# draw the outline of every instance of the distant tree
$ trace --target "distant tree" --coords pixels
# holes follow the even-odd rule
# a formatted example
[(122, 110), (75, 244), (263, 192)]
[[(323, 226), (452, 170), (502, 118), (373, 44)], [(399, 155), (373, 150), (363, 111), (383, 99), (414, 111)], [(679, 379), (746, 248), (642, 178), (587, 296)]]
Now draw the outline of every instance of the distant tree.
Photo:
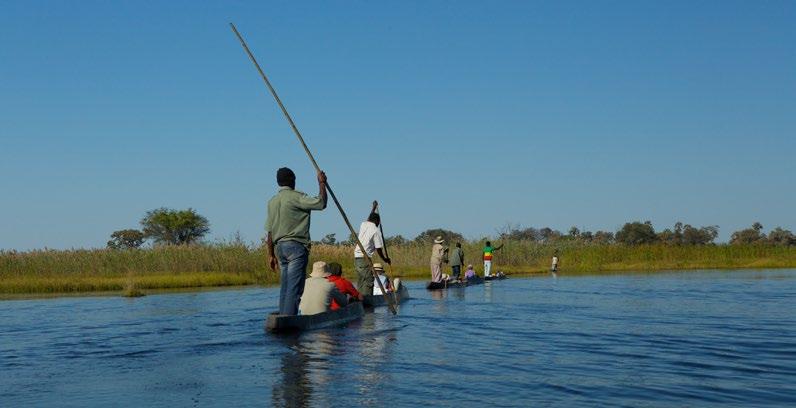
[(718, 235), (719, 227), (717, 226), (709, 226), (697, 228), (687, 224), (682, 228), (682, 243), (686, 245), (704, 245), (712, 243)]
[(730, 244), (750, 244), (761, 243), (765, 242), (766, 238), (765, 234), (762, 232), (763, 226), (759, 222), (755, 222), (752, 226), (753, 227), (734, 232), (731, 236)]
[(778, 227), (769, 232), (767, 239), (768, 242), (775, 245), (790, 246), (796, 245), (796, 236), (789, 230), (782, 229), (781, 227)]
[(538, 230), (532, 227), (526, 228), (521, 228), (519, 225), (514, 227), (510, 227), (504, 228), (504, 230), (500, 232), (499, 237), (502, 240), (533, 241), (536, 241), (540, 239), (540, 235)]
[(335, 233), (331, 233), (326, 235), (321, 239), (320, 243), (326, 245), (335, 245), (336, 243), (336, 235)]
[(408, 243), (408, 240), (401, 235), (396, 235), (394, 236), (385, 238), (386, 244), (386, 245), (391, 246), (400, 246), (404, 245)]
[(568, 235), (573, 238), (577, 238), (579, 237), (581, 233), (580, 231), (576, 226), (572, 226), (569, 230)]
[(428, 243), (432, 242), (437, 236), (441, 236), (447, 241), (463, 241), (464, 239), (463, 235), (459, 233), (452, 231), (440, 228), (425, 230), (416, 237), (415, 236), (414, 242), (419, 243)]
[(208, 220), (190, 208), (186, 210), (176, 210), (165, 208), (160, 208), (147, 212), (140, 222), (143, 228), (144, 235), (148, 238), (152, 238), (156, 243), (177, 245), (190, 244), (198, 241), (210, 231)]
[(650, 221), (646, 221), (643, 223), (637, 221), (635, 222), (627, 223), (615, 234), (615, 240), (619, 243), (630, 245), (648, 244), (656, 242), (658, 238)]
[(144, 234), (140, 231), (136, 229), (125, 229), (116, 231), (111, 234), (111, 239), (107, 243), (107, 247), (111, 249), (135, 249), (140, 247), (145, 240)]
[(585, 242), (589, 242), (593, 241), (594, 237), (594, 234), (590, 231), (582, 231), (584, 232), (580, 232), (579, 239)]
[(614, 233), (610, 232), (602, 231), (596, 231), (592, 240), (594, 242), (600, 244), (609, 244), (613, 242), (614, 240)]
[(552, 229), (548, 227), (543, 228), (539, 229), (539, 240), (545, 242), (549, 242), (554, 241), (562, 237), (563, 234), (559, 231)]

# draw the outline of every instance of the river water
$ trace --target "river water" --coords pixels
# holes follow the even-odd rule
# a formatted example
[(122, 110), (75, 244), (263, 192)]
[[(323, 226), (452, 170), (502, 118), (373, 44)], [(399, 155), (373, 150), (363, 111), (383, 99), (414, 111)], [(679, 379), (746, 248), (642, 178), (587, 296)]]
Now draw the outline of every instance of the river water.
[(397, 317), (382, 308), (343, 329), (330, 329), (291, 336), (271, 336), (263, 331), (263, 317), (278, 304), (276, 288), (254, 288), (146, 296), (142, 298), (95, 297), (0, 301), (0, 406), (372, 406), (438, 405), (443, 406), (696, 406), (725, 405), (748, 406), (796, 406), (796, 270), (757, 270), (753, 271), (701, 271), (600, 276), (514, 278), (473, 287), (431, 293), (424, 290), (420, 281), (407, 283), (414, 298), (401, 306)]

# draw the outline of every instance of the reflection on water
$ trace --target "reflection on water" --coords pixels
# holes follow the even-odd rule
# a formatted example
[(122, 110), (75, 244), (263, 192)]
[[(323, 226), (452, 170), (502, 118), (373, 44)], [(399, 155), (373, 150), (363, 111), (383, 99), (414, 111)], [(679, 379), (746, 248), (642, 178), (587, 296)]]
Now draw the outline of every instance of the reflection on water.
[(408, 283), (413, 299), (401, 306), (396, 317), (382, 307), (349, 326), (289, 336), (270, 336), (263, 331), (263, 317), (276, 307), (278, 293), (274, 288), (150, 296), (133, 300), (117, 298), (75, 298), (0, 302), (0, 406), (145, 406), (149, 407), (255, 405), (287, 407), (324, 406), (423, 406), (431, 404), (460, 407), (552, 405), (569, 406), (655, 406), (758, 405), (793, 406), (796, 402), (796, 315), (793, 301), (796, 297), (796, 270), (708, 272), (578, 277), (561, 275), (491, 282), (462, 289), (428, 292), (420, 281)]

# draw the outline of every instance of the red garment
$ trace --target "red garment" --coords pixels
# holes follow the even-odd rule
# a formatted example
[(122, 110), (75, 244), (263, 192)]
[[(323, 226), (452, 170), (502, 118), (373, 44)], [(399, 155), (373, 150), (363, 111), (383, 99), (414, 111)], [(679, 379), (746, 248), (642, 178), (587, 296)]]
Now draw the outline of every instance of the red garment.
[[(351, 296), (354, 298), (358, 298), (360, 294), (350, 281), (341, 276), (332, 275), (328, 277), (327, 276), (327, 280), (335, 284), (337, 288), (342, 294)], [(340, 308), (340, 307), (333, 298), (331, 304), (331, 310), (336, 310)]]

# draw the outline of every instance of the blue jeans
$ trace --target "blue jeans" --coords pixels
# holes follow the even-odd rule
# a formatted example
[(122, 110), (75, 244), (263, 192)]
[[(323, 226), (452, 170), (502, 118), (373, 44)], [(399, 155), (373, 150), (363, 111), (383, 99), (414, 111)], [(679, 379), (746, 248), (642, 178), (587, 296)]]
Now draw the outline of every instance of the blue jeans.
[(276, 254), (280, 269), (281, 275), (280, 279), (281, 285), (280, 289), (279, 310), (279, 314), (286, 315), (297, 315), (300, 300), (303, 293), (306, 276), (306, 268), (308, 263), (309, 251), (303, 244), (295, 241), (281, 241), (276, 244)]

